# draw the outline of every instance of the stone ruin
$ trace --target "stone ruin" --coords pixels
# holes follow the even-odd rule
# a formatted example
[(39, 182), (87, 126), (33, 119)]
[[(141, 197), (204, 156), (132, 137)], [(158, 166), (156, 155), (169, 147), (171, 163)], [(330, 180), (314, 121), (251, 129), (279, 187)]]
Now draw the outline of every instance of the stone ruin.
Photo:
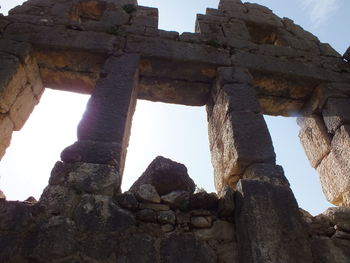
[[(62, 152), (61, 159), (53, 168), (49, 183), (38, 202), (32, 198), (23, 202), (9, 201), (0, 192), (0, 262), (71, 262), (142, 262), (146, 263), (199, 262), (260, 262), (308, 262), (349, 262), (350, 252), (350, 50), (342, 57), (329, 45), (323, 43), (289, 19), (276, 17), (267, 7), (235, 0), (221, 0), (218, 9), (207, 8), (205, 15), (197, 15), (196, 33), (178, 33), (158, 29), (158, 11), (154, 8), (138, 6), (136, 0), (29, 0), (0, 18), (0, 156), (4, 155), (13, 131), (21, 129), (46, 87), (91, 94), (86, 111), (78, 127), (78, 140)], [(217, 193), (195, 192), (195, 185), (184, 166), (163, 157), (156, 158), (128, 192), (121, 193), (120, 189), (132, 118), (137, 99), (196, 106), (207, 105), (209, 139)], [(299, 116), (300, 138), (311, 165), (318, 171), (326, 198), (336, 206), (315, 217), (299, 208), (281, 167), (275, 164), (275, 153), (263, 115)]]

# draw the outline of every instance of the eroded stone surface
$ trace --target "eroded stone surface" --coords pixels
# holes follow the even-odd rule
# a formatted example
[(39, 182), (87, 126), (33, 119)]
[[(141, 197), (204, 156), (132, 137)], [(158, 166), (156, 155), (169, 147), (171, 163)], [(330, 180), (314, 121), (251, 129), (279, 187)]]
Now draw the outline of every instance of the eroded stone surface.
[[(179, 33), (158, 30), (158, 9), (138, 6), (135, 0), (112, 1), (108, 0), (49, 1), (31, 0), (10, 11), (9, 16), (0, 18), (0, 157), (9, 144), (12, 131), (20, 129), (40, 98), (44, 85), (52, 88), (93, 94), (78, 130), (78, 141), (63, 151), (62, 161), (56, 164), (47, 187), (39, 201), (11, 202), (0, 200), (0, 262), (189, 262), (344, 262), (349, 256), (349, 225), (345, 222), (335, 222), (328, 213), (316, 217), (304, 216), (305, 222), (311, 226), (304, 231), (299, 212), (282, 171), (275, 163), (275, 154), (262, 114), (293, 116), (302, 114), (304, 118), (322, 115), (323, 120), (303, 120), (301, 138), (311, 163), (319, 171), (327, 198), (336, 204), (350, 206), (348, 151), (348, 110), (350, 70), (347, 51), (342, 57), (332, 48), (287, 18), (281, 19), (266, 7), (237, 0), (221, 0), (218, 9), (208, 8), (205, 15), (197, 15), (196, 33)], [(193, 194), (195, 187), (184, 166), (163, 158), (157, 158), (134, 185), (129, 193), (120, 194), (120, 186), (136, 98), (195, 106), (208, 105), (209, 133), (216, 186), (221, 198), (209, 193)], [(147, 184), (152, 185), (162, 197), (135, 199), (135, 188)], [(228, 186), (238, 188), (238, 192), (224, 190)], [(324, 125), (332, 136), (325, 133)]]

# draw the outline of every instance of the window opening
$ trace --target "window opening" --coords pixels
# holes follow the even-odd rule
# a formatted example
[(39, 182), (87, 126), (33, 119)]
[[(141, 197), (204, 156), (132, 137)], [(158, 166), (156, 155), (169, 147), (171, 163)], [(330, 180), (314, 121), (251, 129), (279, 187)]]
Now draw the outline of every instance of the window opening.
[(183, 164), (187, 167), (189, 176), (194, 180), (198, 187), (202, 187), (208, 192), (215, 192), (213, 170), (210, 158), (207, 122), (205, 107), (193, 107), (138, 100), (135, 113), (133, 119), (131, 134), (123, 177), (122, 190), (127, 191), (140, 175), (144, 172), (147, 167), (156, 156), (161, 155), (172, 160)]
[(40, 101), (27, 121), (22, 130), (13, 133), (11, 143), (0, 163), (0, 188), (6, 196), (7, 200), (24, 200), (31, 196), (39, 199), (43, 189), (47, 186), (51, 171), (56, 161), (60, 161), (60, 153), (66, 147), (76, 141), (76, 129), (77, 125), (80, 120), (89, 96), (75, 93), (46, 89)]

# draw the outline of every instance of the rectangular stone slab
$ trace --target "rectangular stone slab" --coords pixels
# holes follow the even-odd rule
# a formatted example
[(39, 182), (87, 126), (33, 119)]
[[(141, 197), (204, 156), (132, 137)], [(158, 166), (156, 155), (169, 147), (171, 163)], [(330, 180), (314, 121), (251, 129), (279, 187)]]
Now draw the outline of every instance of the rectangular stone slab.
[(287, 263), (308, 263), (312, 262), (312, 256), (306, 232), (300, 216), (297, 204), (292, 192), (289, 187), (278, 186), (265, 182), (250, 180), (240, 180), (237, 186), (236, 205), (236, 228), (239, 247), (239, 263), (258, 263), (256, 262), (272, 263), (280, 262)]

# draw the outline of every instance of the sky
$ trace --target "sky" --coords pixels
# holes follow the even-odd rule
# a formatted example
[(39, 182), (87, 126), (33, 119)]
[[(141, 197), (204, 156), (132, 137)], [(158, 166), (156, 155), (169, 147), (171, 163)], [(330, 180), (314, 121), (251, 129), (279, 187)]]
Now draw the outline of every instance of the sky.
[[(8, 200), (23, 200), (32, 195), (38, 199), (47, 183), (54, 163), (59, 160), (59, 156), (62, 150), (76, 141), (76, 128), (90, 96), (46, 89), (40, 103), (35, 109), (23, 129), (13, 135), (12, 142), (0, 164), (0, 188), (5, 194)], [(186, 165), (189, 173), (199, 187), (203, 187), (209, 192), (214, 192), (213, 173), (210, 158), (205, 107), (190, 107), (143, 101), (139, 100), (134, 117), (122, 188), (126, 191), (156, 156), (161, 155)], [(331, 205), (326, 201), (322, 192), (318, 176), (307, 160), (298, 137), (299, 128), (296, 124), (295, 118), (273, 117), (265, 116), (273, 141), (277, 157), (277, 163), (282, 165), (298, 202), (299, 206), (315, 215), (322, 212)], [(291, 1), (269, 0), (257, 0), (252, 2), (267, 6), (281, 17), (288, 17), (315, 35), (323, 42), (331, 44), (342, 55), (350, 44), (350, 35), (348, 34), (350, 1), (346, 0), (297, 0)], [(193, 32), (197, 13), (204, 14), (207, 7), (217, 8), (219, 0), (139, 0), (139, 5), (158, 7), (160, 16), (159, 28), (180, 32)], [(1, 11), (5, 14), (10, 9), (23, 1), (0, 0)]]

